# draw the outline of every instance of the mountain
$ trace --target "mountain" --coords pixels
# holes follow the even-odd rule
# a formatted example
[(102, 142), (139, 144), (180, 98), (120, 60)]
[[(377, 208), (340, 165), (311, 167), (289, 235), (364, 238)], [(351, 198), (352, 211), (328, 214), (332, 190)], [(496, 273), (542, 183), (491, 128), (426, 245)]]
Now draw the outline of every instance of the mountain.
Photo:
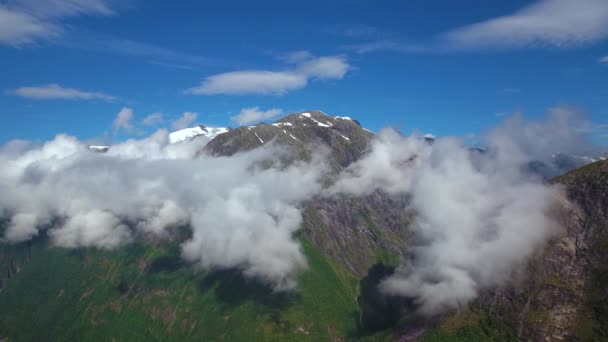
[(529, 261), (524, 271), (513, 281), (501, 287), (486, 291), (468, 310), (444, 317), (426, 336), (431, 340), (465, 340), (474, 336), (479, 340), (564, 341), (604, 341), (608, 336), (608, 223), (608, 161), (603, 160), (584, 166), (552, 179), (551, 183), (563, 186), (566, 196), (563, 200), (560, 218), (567, 228), (561, 235), (552, 239), (548, 245)]
[[(365, 195), (318, 196), (302, 204), (302, 223), (295, 235), (308, 262), (308, 269), (298, 276), (298, 289), (293, 292), (278, 292), (232, 268), (197, 272), (180, 257), (180, 243), (189, 239), (193, 231), (187, 226), (177, 227), (168, 240), (146, 236), (129, 245), (112, 250), (83, 248), (69, 250), (50, 246), (45, 230), (32, 241), (10, 245), (0, 241), (0, 341), (79, 340), (227, 340), (232, 341), (271, 340), (341, 341), (350, 340), (491, 341), (602, 340), (608, 336), (608, 267), (608, 230), (608, 161), (598, 161), (550, 180), (564, 188), (563, 207), (559, 212), (569, 228), (530, 259), (519, 277), (499, 287), (483, 290), (479, 298), (465, 309), (423, 319), (412, 314), (414, 305), (409, 299), (379, 294), (378, 283), (394, 272), (400, 261), (409, 258), (415, 237), (411, 227), (415, 215), (407, 209), (410, 197), (378, 191)], [(330, 185), (338, 173), (367, 154), (375, 134), (363, 128), (357, 120), (312, 110), (288, 115), (274, 122), (229, 129), (199, 126), (170, 134), (171, 142), (179, 142), (199, 136), (211, 139), (196, 155), (212, 157), (226, 157), (274, 143), (290, 152), (288, 162), (313, 159), (313, 151), (325, 151), (330, 172), (325, 182)], [(0, 237), (8, 222), (0, 220)], [(427, 142), (432, 143), (435, 137), (425, 136)]]
[(537, 173), (547, 179), (548, 179), (558, 176), (575, 169), (594, 162), (608, 159), (608, 152), (590, 151), (584, 155), (576, 155), (564, 153), (557, 153), (553, 154), (544, 161), (536, 161), (531, 163), (530, 168), (533, 172)]
[(207, 144), (201, 152), (214, 156), (230, 156), (237, 152), (250, 150), (263, 145), (273, 142), (293, 149), (293, 154), (299, 159), (308, 160), (312, 155), (312, 151), (323, 147), (330, 152), (330, 165), (337, 170), (342, 169), (360, 157), (366, 149), (371, 139), (374, 135), (371, 131), (362, 128), (359, 122), (348, 117), (329, 116), (320, 111), (309, 111), (305, 112), (290, 114), (271, 124), (262, 123), (258, 125), (240, 127), (218, 136)]

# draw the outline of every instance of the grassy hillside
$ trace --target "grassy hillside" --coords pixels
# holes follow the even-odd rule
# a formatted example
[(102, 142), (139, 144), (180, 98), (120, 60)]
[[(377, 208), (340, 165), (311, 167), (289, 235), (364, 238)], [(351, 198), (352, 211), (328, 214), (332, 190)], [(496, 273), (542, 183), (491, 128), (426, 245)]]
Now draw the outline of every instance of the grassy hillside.
[[(151, 246), (138, 244), (127, 246), (115, 251), (83, 250), (68, 250), (48, 247), (42, 242), (37, 244), (19, 272), (6, 282), (6, 286), (0, 293), (0, 338), (8, 337), (9, 341), (76, 340), (80, 341), (165, 340), (247, 340), (335, 340), (355, 333), (357, 316), (357, 281), (352, 275), (318, 253), (305, 238), (300, 238), (311, 268), (300, 276), (298, 292), (288, 294), (278, 294), (263, 286), (242, 277), (239, 272), (232, 270), (196, 274), (189, 266), (181, 264), (176, 245)], [(19, 254), (26, 246), (16, 247), (0, 246), (2, 256), (7, 259)]]

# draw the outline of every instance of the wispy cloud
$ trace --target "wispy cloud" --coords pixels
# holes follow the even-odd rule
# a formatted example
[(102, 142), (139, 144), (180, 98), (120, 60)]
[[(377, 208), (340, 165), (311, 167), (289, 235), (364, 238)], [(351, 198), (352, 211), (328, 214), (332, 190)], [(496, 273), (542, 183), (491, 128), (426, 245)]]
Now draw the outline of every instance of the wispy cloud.
[(163, 122), (164, 118), (163, 113), (157, 112), (151, 114), (147, 116), (142, 120), (142, 124), (146, 126), (154, 126), (159, 124)]
[(483, 21), (447, 32), (443, 37), (449, 47), (460, 49), (495, 48), (517, 48), (535, 46), (569, 47), (582, 45), (594, 42), (608, 37), (608, 2), (604, 0), (540, 0), (512, 14)]
[(516, 88), (508, 87), (500, 90), (501, 93), (508, 93), (512, 94), (521, 93), (521, 89), (520, 88)]
[(144, 42), (121, 38), (92, 32), (83, 30), (77, 32), (73, 31), (68, 33), (60, 40), (55, 42), (58, 46), (75, 49), (99, 53), (103, 53), (146, 58), (151, 63), (167, 67), (186, 69), (191, 69), (195, 66), (206, 65), (216, 65), (224, 63), (202, 56)]
[(434, 46), (426, 46), (421, 44), (407, 43), (389, 39), (382, 39), (384, 40), (371, 41), (359, 43), (355, 43), (342, 46), (343, 50), (352, 51), (359, 54), (378, 52), (412, 53), (434, 52), (438, 49)]
[(291, 91), (304, 88), (311, 79), (326, 80), (333, 80), (342, 79), (351, 67), (343, 56), (332, 56), (314, 57), (309, 53), (301, 51), (286, 60), (293, 63), (292, 67), (282, 71), (258, 70), (245, 70), (235, 71), (213, 75), (204, 79), (201, 85), (190, 88), (184, 91), (188, 94), (203, 95), (214, 95), (218, 94), (235, 95), (255, 94), (268, 95), (283, 95)]
[(99, 92), (94, 92), (84, 91), (72, 88), (66, 88), (56, 84), (47, 84), (49, 85), (35, 86), (30, 86), (20, 87), (14, 90), (7, 91), (7, 93), (16, 95), (21, 97), (39, 100), (57, 99), (80, 100), (98, 100), (111, 101), (115, 99), (115, 97), (111, 95)]
[(600, 64), (601, 63), (608, 64), (608, 56), (603, 56), (605, 57), (602, 57), (598, 60)]
[(513, 13), (460, 27), (444, 32), (424, 42), (404, 42), (389, 36), (376, 33), (370, 40), (343, 46), (344, 49), (358, 53), (385, 52), (412, 53), (428, 53), (483, 50), (492, 49), (515, 49), (537, 47), (568, 48), (586, 45), (608, 38), (608, 1), (602, 0), (539, 0), (518, 10)]
[(64, 30), (64, 26), (62, 21), (68, 18), (89, 15), (95, 15), (108, 16), (116, 13), (111, 9), (108, 0), (47, 0), (43, 1), (33, 0), (9, 0), (0, 3), (0, 44), (10, 45), (17, 47), (34, 43), (40, 40), (50, 39), (60, 36)]
[(235, 122), (240, 125), (244, 125), (252, 123), (256, 123), (279, 116), (283, 113), (282, 109), (275, 108), (266, 110), (262, 110), (258, 107), (252, 107), (248, 108), (244, 108), (240, 111), (238, 115), (231, 117), (231, 120)]
[(121, 130), (128, 132), (132, 131), (134, 127), (132, 121), (133, 121), (134, 113), (133, 109), (127, 107), (123, 107), (117, 115), (113, 123), (114, 134), (117, 134)]
[(77, 49), (86, 51), (107, 53), (148, 58), (151, 63), (167, 67), (183, 69), (190, 69), (198, 65), (223, 64), (221, 62), (205, 57), (139, 41), (105, 35), (83, 30), (69, 29), (65, 22), (69, 19), (87, 15), (102, 16), (109, 16), (116, 15), (116, 11), (112, 7), (116, 0), (8, 0), (5, 4), (0, 0), (0, 44), (10, 45), (16, 47), (23, 47), (47, 40), (60, 47)]
[(172, 123), (172, 129), (175, 130), (180, 130), (188, 127), (194, 123), (197, 119), (198, 117), (198, 113), (192, 112), (184, 112), (183, 115)]

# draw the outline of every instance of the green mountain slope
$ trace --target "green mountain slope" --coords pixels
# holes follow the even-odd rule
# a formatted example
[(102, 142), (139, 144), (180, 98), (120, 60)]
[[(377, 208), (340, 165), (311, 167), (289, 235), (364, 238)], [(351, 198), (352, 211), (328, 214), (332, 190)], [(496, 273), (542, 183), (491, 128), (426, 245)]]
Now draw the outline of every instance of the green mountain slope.
[[(264, 286), (246, 279), (236, 269), (197, 274), (181, 263), (176, 245), (130, 245), (114, 251), (86, 250), (68, 250), (49, 247), (41, 240), (35, 245), (28, 260), (24, 262), (19, 272), (9, 278), (0, 294), (0, 336), (8, 337), (10, 341), (72, 340), (86, 341), (163, 340), (277, 340), (336, 340), (354, 333), (356, 328), (356, 310), (357, 280), (349, 273), (316, 251), (303, 236), (301, 240), (309, 265), (309, 270), (301, 274), (297, 292), (284, 294), (274, 293)], [(15, 247), (2, 246), (2, 258), (15, 258)]]

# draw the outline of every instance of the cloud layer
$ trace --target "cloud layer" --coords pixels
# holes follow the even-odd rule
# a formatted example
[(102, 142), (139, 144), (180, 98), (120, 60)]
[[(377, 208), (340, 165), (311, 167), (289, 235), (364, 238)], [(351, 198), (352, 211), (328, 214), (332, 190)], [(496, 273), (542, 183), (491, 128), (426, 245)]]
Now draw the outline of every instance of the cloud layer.
[(333, 56), (313, 57), (312, 55), (299, 53), (299, 58), (289, 60), (294, 63), (293, 68), (282, 71), (256, 70), (247, 70), (235, 71), (213, 75), (204, 79), (201, 85), (186, 90), (187, 94), (202, 95), (216, 95), (220, 94), (233, 95), (259, 94), (264, 95), (283, 95), (291, 91), (304, 88), (311, 79), (326, 80), (335, 80), (342, 79), (351, 67), (343, 56)]
[[(4, 190), (0, 200), (0, 216), (10, 219), (3, 239), (13, 242), (29, 240), (45, 228), (53, 244), (70, 248), (88, 246), (113, 248), (149, 235), (165, 239), (177, 227), (190, 225), (193, 237), (181, 244), (183, 258), (201, 269), (235, 268), (280, 290), (294, 288), (297, 273), (306, 268), (306, 260), (292, 234), (302, 226), (301, 205), (317, 196), (333, 196), (339, 193), (349, 193), (357, 196), (379, 191), (409, 198), (407, 210), (415, 213), (415, 222), (411, 227), (416, 235), (415, 245), (409, 247), (413, 256), (382, 284), (382, 291), (414, 298), (423, 314), (433, 314), (466, 305), (484, 288), (503, 283), (536, 250), (561, 229), (550, 213), (561, 193), (529, 170), (530, 161), (547, 161), (556, 150), (571, 152), (587, 147), (576, 127), (583, 121), (580, 113), (566, 108), (553, 109), (546, 121), (527, 121), (516, 115), (486, 134), (487, 151), (481, 152), (464, 147), (461, 140), (439, 137), (432, 145), (418, 135), (407, 137), (391, 130), (384, 130), (372, 141), (369, 152), (342, 172), (328, 189), (324, 183), (330, 174), (321, 151), (309, 162), (296, 162), (286, 166), (282, 161), (288, 151), (271, 144), (229, 157), (196, 156), (209, 139), (200, 137), (177, 144), (168, 144), (168, 131), (161, 130), (143, 139), (133, 139), (112, 146), (106, 154), (93, 153), (74, 137), (61, 135), (42, 145), (17, 140), (0, 147), (0, 188)], [(129, 108), (123, 108), (122, 123), (129, 122)]]
[(4, 166), (0, 172), (0, 187), (5, 189), (0, 204), (0, 212), (11, 219), (4, 238), (12, 242), (23, 241), (35, 236), (43, 226), (48, 228), (48, 234), (55, 245), (69, 248), (88, 246), (111, 248), (131, 242), (139, 236), (149, 234), (165, 238), (172, 228), (189, 224), (193, 230), (193, 237), (182, 245), (183, 257), (196, 266), (205, 269), (234, 267), (279, 289), (286, 289), (295, 287), (295, 275), (307, 266), (299, 245), (291, 236), (301, 224), (301, 213), (297, 205), (320, 190), (318, 181), (323, 169), (323, 164), (296, 164), (289, 166), (280, 165), (277, 158), (285, 152), (272, 146), (227, 158), (193, 157), (207, 141), (203, 138), (169, 146), (167, 131), (159, 131), (150, 137), (140, 140), (130, 140), (112, 147), (106, 155), (90, 152), (83, 143), (72, 137), (61, 135), (39, 147), (17, 142), (1, 147), (0, 158)]

